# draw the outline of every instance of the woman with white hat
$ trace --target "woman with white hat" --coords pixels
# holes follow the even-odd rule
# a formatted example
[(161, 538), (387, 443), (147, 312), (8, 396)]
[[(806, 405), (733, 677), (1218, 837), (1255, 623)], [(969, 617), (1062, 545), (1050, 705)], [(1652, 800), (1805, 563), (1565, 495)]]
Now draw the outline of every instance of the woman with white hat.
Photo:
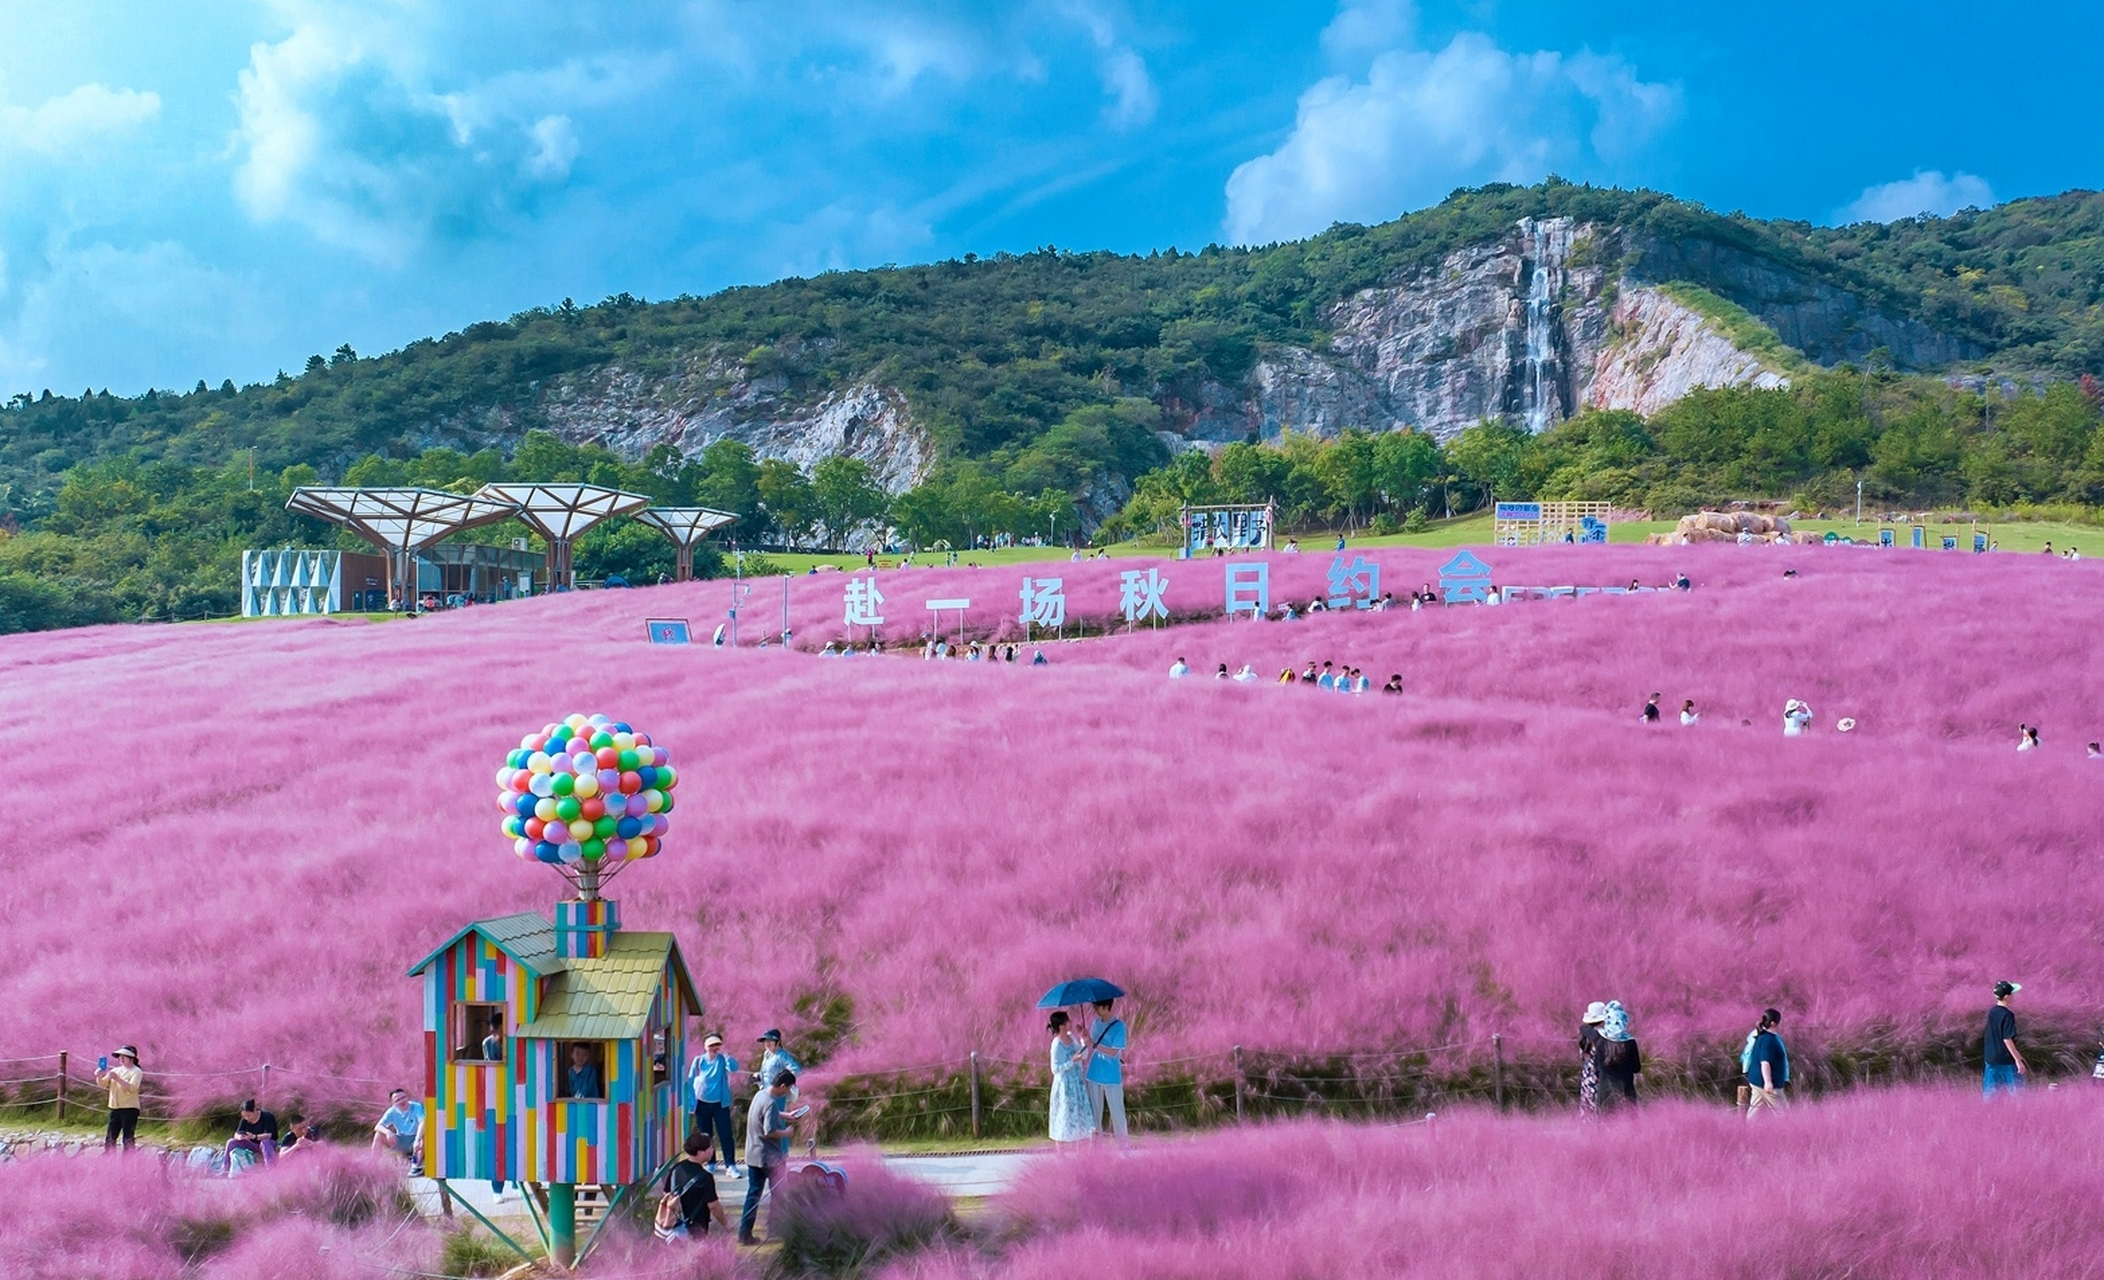
[(95, 1078), (96, 1084), (107, 1089), (108, 1118), (106, 1123), (105, 1152), (114, 1149), (120, 1138), (126, 1151), (134, 1149), (136, 1128), (140, 1113), (140, 1093), (143, 1075), (138, 1063), (136, 1047), (126, 1044), (101, 1060)]
[(1599, 1105), (1599, 1058), (1604, 1042), (1599, 1031), (1607, 1016), (1607, 1005), (1603, 1002), (1595, 1001), (1590, 1003), (1582, 1019), (1578, 1042), (1581, 1059), (1579, 1103), (1581, 1116), (1590, 1116), (1597, 1113)]

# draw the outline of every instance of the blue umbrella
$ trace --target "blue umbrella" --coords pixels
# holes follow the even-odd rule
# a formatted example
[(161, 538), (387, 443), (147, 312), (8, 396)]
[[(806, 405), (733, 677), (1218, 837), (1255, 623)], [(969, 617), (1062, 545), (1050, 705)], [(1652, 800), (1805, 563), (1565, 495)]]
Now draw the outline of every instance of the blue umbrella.
[(1046, 1009), (1084, 1005), (1121, 997), (1126, 994), (1123, 989), (1104, 979), (1091, 977), (1066, 981), (1051, 988), (1037, 1003), (1037, 1008)]

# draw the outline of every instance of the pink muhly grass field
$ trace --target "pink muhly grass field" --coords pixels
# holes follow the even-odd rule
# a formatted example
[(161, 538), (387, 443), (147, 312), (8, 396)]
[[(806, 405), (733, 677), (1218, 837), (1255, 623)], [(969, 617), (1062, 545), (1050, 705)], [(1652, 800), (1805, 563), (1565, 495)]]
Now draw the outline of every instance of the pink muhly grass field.
[(995, 1206), (1019, 1241), (991, 1265), (962, 1256), (924, 1258), (885, 1271), (887, 1278), (1033, 1280), (1075, 1276), (1257, 1278), (1359, 1276), (1474, 1278), (1603, 1274), (1624, 1277), (2079, 1277), (2104, 1275), (2104, 1237), (2093, 1208), (2104, 1195), (2104, 1149), (2093, 1138), (2100, 1095), (2084, 1087), (1988, 1106), (1972, 1090), (1908, 1089), (1861, 1095), (1749, 1123), (1724, 1107), (1665, 1102), (1613, 1123), (1506, 1121), (1480, 1111), (1402, 1128), (1291, 1123), (1146, 1146), (1131, 1158), (1043, 1158)]
[(398, 1164), (345, 1149), (289, 1157), (235, 1180), (194, 1175), (140, 1152), (124, 1158), (37, 1156), (0, 1165), (0, 1203), (8, 1207), (0, 1235), (0, 1274), (11, 1280), (145, 1280), (273, 1280), (288, 1276), (330, 1280), (370, 1277), (378, 1269), (429, 1267), (438, 1257), (436, 1233), (404, 1215)]
[[(675, 930), (710, 1012), (742, 1057), (760, 1028), (782, 1025), (794, 1047), (828, 997), (849, 1002), (848, 1038), (813, 1079), (988, 1057), (1043, 1062), (1037, 995), (1056, 979), (1099, 972), (1133, 991), (1134, 1068), (1238, 1045), (1302, 1056), (1450, 1043), (1479, 1065), (1496, 1031), (1516, 1056), (1556, 1063), (1587, 1000), (1623, 999), (1654, 1063), (1733, 1050), (1762, 1005), (1779, 1004), (1801, 1069), (1816, 1073), (1823, 1048), (1975, 1038), (1993, 979), (2017, 978), (2025, 1026), (2084, 1032), (2104, 999), (2104, 877), (2094, 855), (2104, 764), (2083, 761), (2080, 743), (2104, 734), (2101, 570), (2040, 557), (1728, 547), (1484, 550), (1502, 583), (1665, 581), (1685, 567), (1697, 591), (1253, 623), (1204, 623), (1048, 649), (1050, 669), (646, 646), (644, 617), (691, 615), (704, 639), (730, 588), (719, 582), (573, 595), (408, 622), (104, 628), (0, 640), (0, 703), (12, 712), (19, 851), (0, 887), (1, 973), (0, 1059), (71, 1050), (76, 1081), (98, 1053), (134, 1041), (165, 1108), (221, 1103), (252, 1093), (268, 1061), (273, 1102), (374, 1110), (392, 1082), (416, 1088), (420, 988), (405, 969), (469, 919), (549, 906), (565, 887), (551, 871), (517, 861), (499, 832), (492, 773), (519, 735), (573, 710), (628, 718), (670, 748), (681, 779), (664, 856), (629, 868), (611, 885), (629, 927)], [(1271, 685), (1280, 667), (1327, 659), (1406, 679), (1406, 698), (1353, 697)], [(893, 596), (1015, 597), (1018, 568), (880, 574)], [(818, 644), (842, 576), (793, 580), (800, 644)], [(1275, 556), (1274, 596), (1318, 590), (1329, 555)], [(1381, 552), (1389, 589), (1405, 595), (1450, 553)], [(1696, 729), (1636, 721), (1651, 690), (1704, 711)], [(1779, 710), (1794, 695), (1818, 713), (1812, 737), (1783, 740)], [(2018, 720), (2043, 725), (2044, 751), (2014, 753)], [(1220, 661), (1265, 677), (1249, 687), (1210, 679)], [(1055, 568), (1100, 574), (1115, 606), (1116, 561)], [(1163, 677), (1180, 654), (1202, 678)], [(1172, 576), (1220, 569), (1162, 561)]]

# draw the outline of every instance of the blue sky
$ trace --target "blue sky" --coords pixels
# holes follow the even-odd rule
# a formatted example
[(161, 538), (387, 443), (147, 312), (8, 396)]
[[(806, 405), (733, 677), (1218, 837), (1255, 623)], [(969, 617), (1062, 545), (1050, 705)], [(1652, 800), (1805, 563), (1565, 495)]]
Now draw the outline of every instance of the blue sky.
[(1124, 250), (1297, 238), (1341, 219), (1371, 222), (1435, 202), (1455, 186), (1546, 175), (1661, 188), (1721, 208), (1817, 221), (1886, 218), (2104, 183), (2094, 50), (2104, 46), (2104, 5), (1770, 4), (1759, 7), (1566, 0), (1272, 2), (1124, 0), (863, 4), (807, 1), (560, 4), (536, 0), (194, 0), (178, 5), (0, 0), (0, 394), (258, 381), (347, 341), (367, 354), (567, 296), (589, 302), (623, 289), (653, 299), (815, 271), (1043, 246)]

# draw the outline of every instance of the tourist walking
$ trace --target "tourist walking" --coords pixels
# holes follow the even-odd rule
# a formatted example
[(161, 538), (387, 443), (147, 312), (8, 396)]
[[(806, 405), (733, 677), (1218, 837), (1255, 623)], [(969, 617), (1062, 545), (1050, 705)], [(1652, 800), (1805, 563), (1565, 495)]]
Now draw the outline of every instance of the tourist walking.
[(1604, 1043), (1599, 1028), (1606, 1018), (1607, 1006), (1604, 1002), (1594, 1001), (1589, 1004), (1582, 1018), (1578, 1041), (1581, 1064), (1579, 1095), (1580, 1116), (1591, 1117), (1599, 1112), (1599, 1064)]
[(1646, 701), (1641, 714), (1643, 721), (1647, 724), (1658, 724), (1661, 718), (1659, 703), (1662, 694), (1658, 692), (1653, 692)]
[(754, 1230), (759, 1205), (770, 1182), (778, 1184), (786, 1169), (793, 1122), (788, 1112), (788, 1099), (796, 1084), (794, 1071), (783, 1070), (774, 1077), (768, 1087), (757, 1092), (748, 1110), (745, 1155), (748, 1183), (737, 1235), (738, 1243), (749, 1245), (755, 1243)]
[(1128, 1140), (1123, 1088), (1122, 1057), (1128, 1045), (1128, 1034), (1124, 1022), (1115, 1016), (1113, 999), (1095, 1001), (1089, 1027), (1089, 1056), (1085, 1071), (1089, 1094), (1092, 1123), (1101, 1128), (1108, 1111), (1108, 1128), (1122, 1143)]
[(686, 1239), (707, 1233), (712, 1218), (718, 1227), (727, 1229), (728, 1224), (710, 1168), (711, 1138), (707, 1131), (698, 1128), (689, 1132), (684, 1140), (682, 1157), (667, 1170), (663, 1184), (664, 1198), (660, 1199), (654, 1233), (663, 1240)]
[(726, 1175), (736, 1176), (737, 1170), (733, 1128), (734, 1105), (733, 1076), (742, 1069), (740, 1063), (722, 1050), (722, 1036), (711, 1032), (704, 1039), (703, 1051), (692, 1060), (689, 1072), (690, 1093), (693, 1099), (693, 1129), (713, 1136), (716, 1151), (720, 1151)]
[(1684, 701), (1679, 717), (1680, 724), (1684, 727), (1691, 727), (1699, 722), (1699, 714), (1692, 699)]
[(1094, 1135), (1095, 1127), (1084, 1069), (1088, 1045), (1065, 1010), (1051, 1013), (1047, 1029), (1051, 1035), (1050, 1062), (1052, 1077), (1049, 1105), (1049, 1135), (1054, 1142), (1067, 1143), (1089, 1139)]
[(2029, 1069), (2017, 1045), (2017, 1020), (2007, 1001), (2022, 988), (2020, 984), (2005, 980), (1996, 982), (1992, 989), (1995, 1001), (1987, 1014), (1984, 1041), (1983, 1095), (1990, 1098), (1999, 1092), (2013, 1093), (2019, 1090)]
[(1635, 1081), (1642, 1068), (1639, 1044), (1630, 1031), (1627, 1011), (1619, 1001), (1609, 1001), (1600, 1031), (1603, 1042), (1599, 1064), (1601, 1110), (1605, 1112), (1626, 1105), (1634, 1105), (1638, 1100)]
[(134, 1149), (137, 1124), (140, 1112), (140, 1097), (143, 1075), (135, 1046), (125, 1045), (100, 1060), (95, 1078), (96, 1084), (107, 1091), (107, 1116), (104, 1150), (109, 1151), (120, 1141), (126, 1151)]
[(1782, 1110), (1786, 1101), (1785, 1090), (1789, 1081), (1789, 1066), (1786, 1048), (1777, 1030), (1782, 1016), (1778, 1010), (1770, 1008), (1764, 1011), (1755, 1029), (1749, 1035), (1741, 1060), (1747, 1091), (1746, 1115), (1750, 1121), (1761, 1110)]

